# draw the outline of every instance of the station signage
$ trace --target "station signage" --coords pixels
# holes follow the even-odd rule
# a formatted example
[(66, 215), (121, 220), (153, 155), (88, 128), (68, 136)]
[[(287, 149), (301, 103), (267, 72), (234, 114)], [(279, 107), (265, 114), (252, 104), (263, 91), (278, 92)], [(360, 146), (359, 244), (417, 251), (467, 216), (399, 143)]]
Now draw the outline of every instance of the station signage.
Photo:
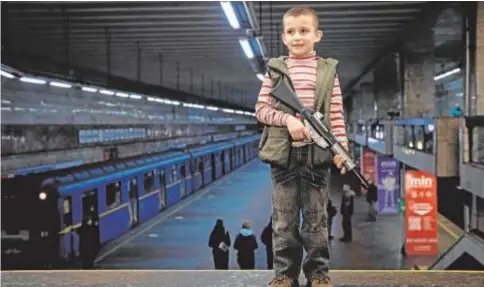
[(437, 195), (437, 182), (435, 176), (422, 171), (409, 170), (405, 172), (405, 204), (406, 202), (405, 212), (406, 248), (408, 255), (438, 255)]

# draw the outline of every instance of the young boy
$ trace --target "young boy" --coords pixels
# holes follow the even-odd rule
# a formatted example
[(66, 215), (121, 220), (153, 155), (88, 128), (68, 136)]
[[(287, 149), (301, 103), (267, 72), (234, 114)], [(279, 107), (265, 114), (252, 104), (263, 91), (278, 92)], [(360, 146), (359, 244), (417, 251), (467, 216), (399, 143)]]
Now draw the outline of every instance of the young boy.
[[(275, 275), (269, 286), (298, 286), (298, 281), (304, 248), (308, 254), (303, 263), (303, 270), (307, 279), (307, 286), (318, 287), (331, 286), (328, 271), (329, 256), (326, 207), (328, 195), (328, 189), (326, 185), (329, 168), (333, 161), (344, 175), (345, 171), (343, 166), (344, 160), (341, 156), (332, 156), (329, 150), (325, 150), (312, 143), (309, 133), (298, 115), (270, 95), (272, 84), (271, 78), (266, 74), (256, 105), (256, 115), (258, 120), (265, 125), (260, 144), (259, 156), (262, 161), (270, 164), (273, 186), (272, 201), (274, 269)], [(341, 92), (336, 72), (336, 60), (317, 57), (313, 46), (322, 39), (322, 31), (318, 30), (318, 17), (314, 10), (309, 8), (292, 8), (284, 14), (282, 39), (289, 52), (289, 57), (272, 58), (268, 64), (288, 74), (293, 84), (298, 97), (304, 105), (322, 113), (326, 123), (343, 146), (348, 149)], [(302, 229), (299, 234), (299, 220), (301, 210), (303, 215)]]

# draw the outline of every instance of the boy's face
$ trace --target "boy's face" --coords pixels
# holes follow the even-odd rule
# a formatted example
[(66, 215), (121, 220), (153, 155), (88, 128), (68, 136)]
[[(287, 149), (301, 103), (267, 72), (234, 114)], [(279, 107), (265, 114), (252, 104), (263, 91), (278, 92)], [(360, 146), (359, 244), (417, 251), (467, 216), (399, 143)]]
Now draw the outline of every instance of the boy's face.
[(299, 56), (304, 55), (311, 53), (314, 49), (314, 44), (320, 41), (322, 37), (322, 31), (318, 31), (313, 16), (309, 15), (301, 15), (296, 17), (292, 16), (287, 17), (284, 22), (284, 30), (282, 35), (282, 39), (284, 43), (288, 49), (290, 54), (295, 56)]

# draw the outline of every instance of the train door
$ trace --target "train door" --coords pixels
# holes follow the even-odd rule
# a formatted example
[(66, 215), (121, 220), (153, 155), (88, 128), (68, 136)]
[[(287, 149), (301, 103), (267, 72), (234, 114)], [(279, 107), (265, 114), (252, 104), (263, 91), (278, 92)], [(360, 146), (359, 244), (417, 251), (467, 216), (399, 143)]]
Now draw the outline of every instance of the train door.
[(243, 150), (243, 162), (246, 163), (247, 161), (247, 153), (246, 149), (247, 151), (246, 145), (244, 145), (242, 146)]
[(230, 170), (231, 172), (234, 169), (233, 164), (233, 160), (234, 148), (230, 148), (229, 156)]
[(221, 163), (222, 165), (221, 170), (221, 174), (224, 175), (225, 173), (225, 152), (226, 151), (222, 150), (220, 156)]
[(205, 184), (204, 177), (204, 169), (203, 158), (200, 158), (198, 164), (198, 170), (200, 174), (201, 178), (201, 186), (202, 188)]
[(212, 175), (212, 181), (215, 181), (216, 179), (216, 166), (215, 153), (212, 153), (211, 156), (211, 165), (212, 169), (211, 167)]
[(166, 208), (166, 199), (167, 195), (166, 194), (166, 178), (164, 170), (160, 170), (159, 177), (160, 186), (159, 191), (159, 209), (162, 210)]
[(128, 184), (129, 206), (128, 204), (130, 215), (130, 225), (133, 226), (137, 225), (139, 222), (139, 206), (138, 189), (137, 178), (133, 178), (128, 181)]
[[(64, 229), (73, 225), (72, 199), (72, 196), (68, 196), (63, 199), (63, 229)], [(68, 254), (72, 259), (76, 256), (74, 246), (75, 246), (74, 241), (73, 233), (71, 232), (67, 232), (65, 236), (64, 243), (64, 250), (65, 250), (64, 254)]]
[(180, 170), (180, 198), (184, 198), (186, 195), (186, 170), (185, 165), (181, 165)]
[(98, 206), (98, 196), (97, 189), (93, 189), (85, 192), (82, 195), (82, 208), (83, 212), (82, 216), (83, 218), (82, 223), (86, 222), (85, 220), (87, 219), (87, 225), (82, 225), (78, 233), (79, 237), (79, 254), (84, 265), (84, 260), (91, 258), (94, 253), (98, 250), (100, 242), (99, 217)]
[(97, 190), (95, 189), (93, 190), (87, 191), (82, 194), (83, 217), (83, 219), (86, 219), (87, 217), (96, 218), (98, 217), (98, 201)]

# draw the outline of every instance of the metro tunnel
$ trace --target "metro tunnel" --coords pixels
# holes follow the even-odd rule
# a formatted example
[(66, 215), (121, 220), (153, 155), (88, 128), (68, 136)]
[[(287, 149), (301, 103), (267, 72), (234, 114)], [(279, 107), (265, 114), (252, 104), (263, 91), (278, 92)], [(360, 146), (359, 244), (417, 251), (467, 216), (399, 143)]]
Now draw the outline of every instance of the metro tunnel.
[(190, 2), (2, 2), (1, 110), (2, 286), (451, 286), (484, 286), (484, 4), (480, 2), (346, 2), (212, 1)]

